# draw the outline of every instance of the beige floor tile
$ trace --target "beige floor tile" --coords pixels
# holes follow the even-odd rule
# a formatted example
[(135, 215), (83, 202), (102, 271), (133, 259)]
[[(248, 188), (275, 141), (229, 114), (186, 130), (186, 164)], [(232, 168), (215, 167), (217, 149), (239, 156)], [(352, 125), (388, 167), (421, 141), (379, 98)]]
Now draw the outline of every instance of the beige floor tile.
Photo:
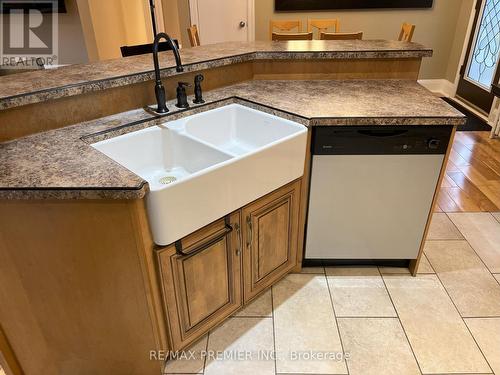
[(465, 319), (465, 321), (475, 339), (489, 363), (495, 374), (500, 374), (500, 318), (484, 318), (482, 319), (475, 318), (471, 319)]
[(398, 318), (339, 318), (338, 323), (345, 351), (350, 354), (347, 360), (350, 375), (402, 375), (421, 374)]
[(255, 317), (272, 317), (272, 305), (271, 290), (269, 289), (251, 302), (241, 310), (234, 314), (234, 316)]
[(499, 283), (500, 283), (500, 274), (494, 274), (493, 276), (496, 278)]
[(377, 267), (326, 267), (326, 273), (329, 287), (337, 317), (395, 317), (397, 316)]
[(303, 267), (301, 271), (301, 273), (306, 274), (324, 274), (325, 270), (324, 271), (324, 267)]
[(207, 345), (208, 336), (206, 335), (201, 339), (199, 340), (190, 347), (182, 351), (176, 352), (179, 356), (175, 359), (167, 361), (164, 371), (165, 374), (174, 374), (197, 373), (203, 373), (204, 365), (204, 357), (202, 353), (206, 351)]
[(404, 276), (387, 275), (383, 276), (403, 326), (423, 373), (427, 374), (466, 373), (490, 373), (489, 367), (461, 318), (436, 275)]
[(498, 221), (500, 222), (500, 212), (495, 212), (491, 213), (497, 220)]
[(427, 240), (446, 240), (463, 239), (463, 236), (457, 228), (445, 213), (434, 213), (431, 222), (427, 236)]
[[(380, 273), (389, 275), (392, 274), (410, 274), (410, 273), (408, 268), (400, 267), (379, 267)], [(433, 274), (435, 273), (433, 269), (428, 260), (424, 254), (421, 259), (419, 267), (417, 273), (420, 274)]]
[(492, 273), (500, 273), (500, 224), (490, 213), (452, 213), (448, 215), (490, 270)]
[(445, 288), (463, 317), (477, 317), (500, 316), (500, 286), (468, 243), (467, 241), (461, 240), (456, 241), (428, 241), (425, 246), (424, 250), (427, 256)]
[[(292, 373), (347, 374), (347, 368), (343, 356), (342, 348), (325, 276), (301, 274), (291, 274), (273, 287), (273, 299), (275, 334), (277, 357), (277, 372)], [(342, 359), (334, 360), (327, 358), (316, 360), (304, 358), (297, 359), (296, 355), (321, 352), (324, 357), (339, 355)]]
[(418, 274), (434, 274), (435, 272), (428, 259), (425, 254), (423, 254), (421, 259), (417, 273)]
[(272, 355), (274, 349), (273, 340), (273, 323), (271, 318), (230, 318), (212, 332), (209, 334), (208, 349), (205, 368), (205, 375), (231, 375), (235, 374), (242, 375), (252, 375), (257, 374), (268, 375), (274, 375), (275, 367), (275, 362)]

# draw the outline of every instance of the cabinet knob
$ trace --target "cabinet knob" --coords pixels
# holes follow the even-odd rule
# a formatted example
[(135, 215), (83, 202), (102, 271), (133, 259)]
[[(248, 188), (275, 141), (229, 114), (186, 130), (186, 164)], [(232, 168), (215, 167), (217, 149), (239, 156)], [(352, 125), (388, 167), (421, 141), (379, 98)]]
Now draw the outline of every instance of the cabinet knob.
[(247, 24), (243, 21), (240, 21), (239, 26), (241, 28), (245, 27), (246, 25)]

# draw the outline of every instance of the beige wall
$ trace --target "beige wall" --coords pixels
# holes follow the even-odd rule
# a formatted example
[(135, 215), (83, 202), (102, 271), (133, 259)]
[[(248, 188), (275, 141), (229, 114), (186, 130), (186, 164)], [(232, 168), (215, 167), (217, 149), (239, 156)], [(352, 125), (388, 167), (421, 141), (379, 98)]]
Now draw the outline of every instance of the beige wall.
[(59, 64), (71, 64), (84, 63), (88, 62), (88, 56), (85, 44), (84, 36), (77, 7), (76, 0), (66, 0), (67, 13), (61, 13), (58, 15), (59, 29)]
[(172, 38), (179, 38), (180, 34), (180, 20), (178, 3), (179, 4), (178, 0), (161, 0), (163, 12), (164, 24), (165, 32)]
[(179, 4), (178, 6), (180, 23), (181, 40), (183, 47), (190, 47), (190, 44), (188, 35), (187, 30), (191, 25), (189, 4), (188, 0), (178, 0)]
[(463, 48), (466, 38), (468, 37), (467, 30), (471, 15), (475, 4), (475, 0), (462, 0), (461, 8), (459, 13), (453, 41), (449, 59), (445, 78), (451, 82), (454, 82), (459, 70), (460, 61)]
[(190, 25), (190, 21), (189, 0), (162, 0), (163, 14), (166, 32), (173, 38), (178, 39), (183, 48), (189, 48), (190, 44), (187, 32), (187, 29)]
[(141, 0), (77, 0), (78, 6), (88, 54), (91, 61), (110, 59), (121, 57), (120, 46), (143, 44), (152, 42), (152, 28), (148, 2)]
[[(397, 39), (402, 21), (417, 24), (413, 40), (434, 49), (434, 57), (424, 59), (421, 71), (421, 78), (429, 79), (434, 78), (453, 78), (453, 64), (457, 65), (465, 35), (464, 27), (457, 27), (457, 21), (463, 18), (472, 0), (434, 0), (434, 5), (432, 9), (409, 10), (400, 9), (394, 10), (355, 10), (328, 12), (295, 13), (274, 13), (274, 0), (255, 0), (256, 40), (269, 40), (269, 20), (274, 19), (302, 19), (304, 28), (306, 28), (308, 18), (340, 18), (341, 31), (364, 31), (364, 39)], [(449, 56), (452, 56), (452, 63)]]

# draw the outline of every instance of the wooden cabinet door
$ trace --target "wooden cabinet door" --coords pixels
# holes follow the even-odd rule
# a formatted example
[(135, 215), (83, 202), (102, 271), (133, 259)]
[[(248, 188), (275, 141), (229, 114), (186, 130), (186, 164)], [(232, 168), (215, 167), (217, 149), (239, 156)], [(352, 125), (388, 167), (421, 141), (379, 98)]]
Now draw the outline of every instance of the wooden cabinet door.
[(242, 305), (241, 284), (241, 263), (240, 258), (241, 234), (240, 211), (230, 215), (230, 219), (228, 223), (221, 219), (184, 238), (178, 243), (158, 251), (159, 271), (162, 284), (164, 304), (172, 350), (178, 350), (185, 347), (200, 337), (213, 327), (229, 316)]
[(242, 233), (245, 244), (243, 253), (244, 295), (245, 302), (250, 300), (263, 290), (272, 284), (295, 267), (297, 256), (300, 187), (301, 180), (297, 180), (265, 196), (250, 204), (242, 209), (243, 228)]

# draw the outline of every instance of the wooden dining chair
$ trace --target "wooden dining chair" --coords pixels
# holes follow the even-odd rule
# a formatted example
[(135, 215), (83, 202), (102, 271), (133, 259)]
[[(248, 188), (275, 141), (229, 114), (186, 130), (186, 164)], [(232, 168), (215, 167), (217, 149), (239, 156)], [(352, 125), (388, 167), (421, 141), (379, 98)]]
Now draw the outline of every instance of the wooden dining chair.
[(415, 25), (404, 22), (402, 25), (398, 39), (400, 41), (411, 42), (414, 33), (415, 27)]
[(297, 31), (299, 34), (302, 30), (302, 22), (299, 20), (271, 20), (269, 26), (269, 36), (272, 40), (272, 35), (275, 29), (279, 30), (279, 32), (290, 32), (297, 27)]
[(279, 33), (273, 32), (271, 37), (272, 41), (281, 41), (302, 40), (312, 40), (313, 38), (313, 34), (312, 32), (290, 33)]
[(312, 32), (317, 31), (317, 35), (319, 36), (321, 32), (328, 32), (329, 29), (334, 31), (332, 32), (339, 32), (340, 30), (340, 24), (338, 19), (308, 19), (307, 31)]
[(323, 40), (361, 40), (363, 36), (363, 32), (345, 33), (333, 33), (321, 32), (320, 35), (320, 39)]
[(196, 25), (192, 25), (187, 29), (189, 40), (192, 48), (193, 47), (200, 46), (200, 42), (198, 30)]

